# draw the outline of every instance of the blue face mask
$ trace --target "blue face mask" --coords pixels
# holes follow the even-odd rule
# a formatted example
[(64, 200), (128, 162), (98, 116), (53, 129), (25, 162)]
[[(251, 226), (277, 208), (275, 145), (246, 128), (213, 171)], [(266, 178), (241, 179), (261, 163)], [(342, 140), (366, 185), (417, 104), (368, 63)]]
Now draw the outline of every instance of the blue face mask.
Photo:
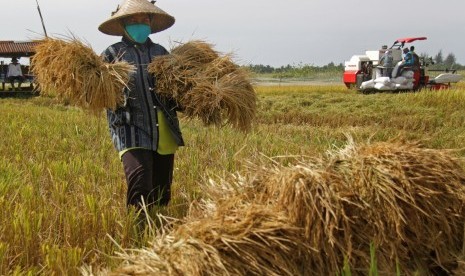
[(132, 25), (127, 25), (126, 24), (125, 29), (128, 34), (135, 42), (140, 43), (144, 43), (147, 39), (151, 32), (151, 28), (149, 25), (145, 24), (130, 24)]

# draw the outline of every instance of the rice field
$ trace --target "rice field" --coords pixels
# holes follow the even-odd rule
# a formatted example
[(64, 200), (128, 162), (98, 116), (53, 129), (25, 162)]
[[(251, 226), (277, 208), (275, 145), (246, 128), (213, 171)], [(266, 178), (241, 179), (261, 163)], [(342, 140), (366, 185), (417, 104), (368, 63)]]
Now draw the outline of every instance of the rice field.
[[(1, 136), (0, 153), (0, 275), (78, 275), (85, 271), (112, 270), (120, 265), (122, 248), (142, 248), (150, 246), (154, 233), (137, 235), (133, 223), (135, 216), (125, 208), (125, 182), (121, 164), (110, 142), (104, 114), (90, 115), (78, 108), (62, 105), (47, 96), (27, 99), (0, 99)], [(465, 156), (465, 85), (461, 82), (449, 91), (424, 91), (416, 93), (361, 95), (341, 85), (307, 86), (256, 86), (258, 110), (251, 133), (245, 134), (226, 125), (222, 128), (205, 127), (201, 121), (184, 118), (181, 123), (187, 145), (176, 154), (173, 199), (170, 206), (162, 213), (181, 220), (189, 211), (192, 202), (200, 202), (207, 192), (205, 184), (208, 180), (226, 177), (236, 172), (246, 174), (250, 167), (269, 157), (284, 165), (296, 156), (319, 158), (331, 150), (342, 148), (352, 139), (357, 143), (396, 141), (419, 142), (429, 149), (453, 149), (451, 154), (461, 158)]]

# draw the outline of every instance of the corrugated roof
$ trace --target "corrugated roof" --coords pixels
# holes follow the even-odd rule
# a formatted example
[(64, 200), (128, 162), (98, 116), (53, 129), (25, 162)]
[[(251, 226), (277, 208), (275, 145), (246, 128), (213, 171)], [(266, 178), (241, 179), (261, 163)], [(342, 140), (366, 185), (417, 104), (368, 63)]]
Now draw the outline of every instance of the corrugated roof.
[(0, 57), (4, 57), (25, 56), (30, 56), (34, 54), (34, 47), (40, 42), (34, 41), (0, 41)]

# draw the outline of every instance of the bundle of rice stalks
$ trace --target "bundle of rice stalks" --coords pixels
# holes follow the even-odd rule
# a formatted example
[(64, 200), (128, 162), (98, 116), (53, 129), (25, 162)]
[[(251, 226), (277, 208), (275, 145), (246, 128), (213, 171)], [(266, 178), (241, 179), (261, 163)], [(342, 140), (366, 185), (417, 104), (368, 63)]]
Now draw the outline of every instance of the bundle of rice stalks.
[[(176, 231), (181, 235), (195, 237), (211, 245), (218, 250), (222, 260), (231, 275), (302, 275), (307, 268), (301, 265), (307, 261), (308, 252), (313, 249), (303, 240), (302, 229), (291, 224), (287, 218), (286, 214), (268, 206), (253, 203), (241, 204), (236, 202), (236, 204), (224, 204), (211, 216), (200, 219), (190, 220)], [(233, 199), (228, 203), (234, 203)]]
[(212, 49), (211, 45), (202, 41), (192, 41), (174, 48), (171, 54), (155, 58), (148, 67), (149, 72), (155, 75), (157, 82), (156, 92), (174, 98), (187, 117), (201, 119), (205, 125), (214, 125), (219, 126), (226, 122), (241, 130), (246, 131), (250, 129), (256, 110), (256, 96), (246, 71), (235, 64), (229, 55), (221, 56)]
[[(398, 266), (404, 275), (450, 273), (457, 267), (464, 240), (465, 173), (456, 159), (447, 151), (422, 148), (415, 144), (395, 143), (382, 143), (358, 146), (350, 142), (344, 149), (334, 151), (322, 159), (301, 160), (296, 164), (284, 166), (277, 163), (271, 166), (257, 165), (247, 177), (235, 176), (220, 182), (210, 181), (211, 185), (217, 185), (220, 192), (213, 192), (206, 201), (184, 220), (184, 224), (175, 227), (171, 234), (177, 240), (193, 239), (210, 249), (198, 249), (198, 259), (208, 260), (203, 252), (214, 252), (215, 269), (204, 264), (186, 264), (187, 268), (178, 268), (181, 275), (191, 265), (198, 267), (191, 275), (211, 274), (209, 268), (223, 274), (248, 275), (340, 275), (345, 267), (349, 267), (353, 275), (367, 275), (375, 265), (380, 275), (396, 275)], [(169, 256), (157, 253), (155, 260), (164, 263)], [(371, 257), (373, 252), (376, 256), (376, 264)], [(151, 250), (158, 252), (163, 251), (158, 247)], [(117, 272), (124, 271), (124, 264)], [(169, 272), (169, 276), (179, 272)]]
[(197, 65), (207, 64), (219, 57), (218, 52), (213, 49), (213, 45), (199, 40), (195, 40), (190, 42), (185, 43), (173, 48), (171, 52), (172, 54), (183, 58), (186, 66), (193, 66)]
[(105, 108), (114, 109), (123, 102), (123, 97), (122, 91), (129, 79), (129, 73), (133, 70), (133, 66), (125, 62), (105, 63), (91, 48), (75, 38), (64, 40), (46, 38), (35, 48), (36, 52), (31, 62), (31, 69), (34, 74), (39, 85), (41, 94), (57, 96), (58, 99), (76, 106), (93, 111), (100, 111)]
[(300, 265), (305, 262), (306, 252), (312, 250), (302, 242), (301, 229), (289, 224), (285, 215), (265, 206), (247, 204), (225, 209), (220, 209), (211, 217), (187, 221), (169, 235), (157, 236), (153, 244), (153, 248), (142, 250), (128, 251), (120, 255), (126, 262), (115, 271), (113, 275), (144, 275), (148, 274), (165, 275), (302, 275), (305, 266)]
[(210, 245), (206, 244), (199, 240), (191, 237), (182, 237), (166, 234), (165, 235), (157, 236), (152, 243), (152, 246), (148, 248), (128, 250), (117, 255), (125, 262), (114, 271), (103, 275), (180, 275), (227, 275), (227, 270), (222, 261), (218, 251)]
[(257, 172), (264, 174), (255, 178), (255, 184), (262, 192), (255, 195), (255, 201), (280, 206), (288, 215), (291, 223), (304, 228), (304, 236), (310, 246), (320, 253), (311, 255), (308, 264), (316, 275), (332, 275), (340, 273), (346, 258), (353, 272), (367, 274), (370, 268), (370, 248), (372, 243), (375, 247), (379, 272), (395, 274), (397, 265), (410, 276), (420, 269), (434, 274), (436, 270), (452, 271), (457, 264), (456, 259), (462, 248), (465, 193), (465, 173), (457, 161), (446, 151), (426, 149), (411, 144), (391, 143), (379, 143), (374, 145), (358, 146), (350, 144), (344, 149), (334, 153), (327, 159), (321, 160), (319, 164), (302, 162), (296, 166), (267, 168)]
[(438, 269), (450, 273), (457, 264), (457, 255), (461, 252), (464, 232), (465, 174), (457, 159), (453, 158), (449, 152), (442, 150), (425, 149), (415, 144), (395, 143), (380, 143), (361, 147), (352, 144), (330, 158), (328, 170), (343, 177), (353, 194), (350, 198), (351, 206), (345, 210), (349, 217), (358, 218), (351, 225), (355, 231), (363, 234), (354, 235), (353, 244), (360, 244), (370, 236), (377, 247), (377, 254), (387, 260), (396, 258), (401, 267), (412, 272), (419, 267), (431, 272)]
[(322, 169), (312, 168), (307, 165), (301, 164), (287, 168), (274, 167), (272, 171), (265, 170), (269, 177), (262, 178), (265, 182), (259, 184), (266, 187), (256, 200), (277, 206), (286, 213), (293, 225), (303, 228), (303, 238), (305, 243), (315, 249), (306, 264), (311, 275), (338, 275), (343, 267), (345, 258), (351, 256), (352, 246), (351, 238), (353, 234), (349, 226), (350, 220), (346, 213), (343, 196), (347, 189), (342, 185), (337, 185), (341, 182), (338, 176), (329, 173)]

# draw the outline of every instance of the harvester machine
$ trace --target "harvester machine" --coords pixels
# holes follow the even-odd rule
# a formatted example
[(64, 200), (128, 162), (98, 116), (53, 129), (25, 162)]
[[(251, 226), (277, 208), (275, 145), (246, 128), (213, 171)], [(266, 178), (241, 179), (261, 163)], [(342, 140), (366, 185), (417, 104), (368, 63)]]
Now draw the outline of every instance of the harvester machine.
[[(448, 71), (438, 75), (434, 79), (429, 77), (427, 67), (432, 61), (421, 57), (415, 66), (402, 66), (403, 62), (403, 49), (405, 44), (428, 39), (425, 37), (411, 37), (397, 39), (389, 49), (385, 46), (378, 50), (367, 50), (364, 55), (353, 55), (350, 60), (345, 62), (345, 69), (343, 77), (343, 81), (348, 88), (365, 92), (374, 91), (415, 91), (427, 87), (431, 89), (442, 89), (450, 87), (451, 83), (457, 83), (463, 76), (454, 73), (456, 71)], [(390, 51), (393, 59), (393, 63), (394, 67), (390, 68), (385, 67), (380, 64), (381, 57), (385, 54), (386, 51)]]

